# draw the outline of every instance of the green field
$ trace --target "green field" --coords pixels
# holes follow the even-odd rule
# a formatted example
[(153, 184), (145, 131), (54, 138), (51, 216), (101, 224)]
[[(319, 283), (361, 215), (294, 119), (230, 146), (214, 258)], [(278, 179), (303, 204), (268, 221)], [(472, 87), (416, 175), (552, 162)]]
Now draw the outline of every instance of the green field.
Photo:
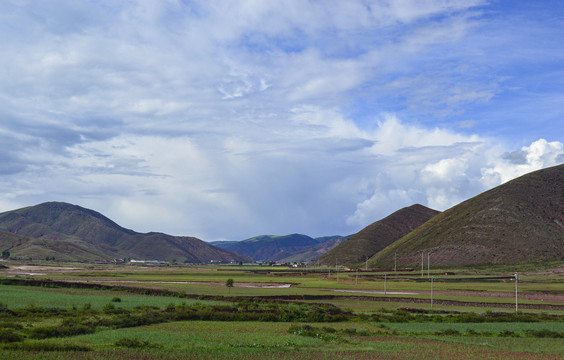
[[(471, 271), (443, 277), (436, 271), (431, 305), (430, 282), (416, 274), (379, 278), (379, 273), (363, 272), (357, 281), (356, 272), (308, 271), (301, 269), (263, 268), (256, 266), (184, 267), (78, 266), (72, 263), (73, 271), (42, 267), (43, 272), (0, 278), (0, 359), (35, 359), (39, 350), (43, 359), (250, 359), (485, 359), (556, 359), (564, 356), (564, 288), (561, 277), (548, 277), (533, 273), (521, 275), (518, 294), (520, 311), (515, 313), (514, 283), (506, 278), (490, 279), (485, 277), (500, 274)], [(264, 288), (276, 284), (292, 284), (292, 287)], [(225, 287), (226, 279), (233, 279), (235, 287)]]

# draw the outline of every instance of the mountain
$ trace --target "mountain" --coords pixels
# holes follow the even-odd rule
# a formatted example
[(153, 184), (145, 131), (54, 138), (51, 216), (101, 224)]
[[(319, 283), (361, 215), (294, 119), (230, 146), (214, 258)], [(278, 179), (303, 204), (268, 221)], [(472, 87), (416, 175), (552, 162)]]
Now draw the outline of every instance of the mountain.
[(355, 264), (363, 262), (367, 260), (379, 251), (399, 239), (427, 221), (440, 212), (418, 204), (409, 207), (405, 207), (382, 219), (366, 227), (335, 248), (320, 257), (317, 261), (321, 264), (327, 265), (344, 264)]
[(530, 173), (494, 188), (451, 208), (435, 217), (398, 241), (375, 255), (368, 263), (373, 267), (392, 267), (396, 250), (398, 266), (420, 267), (422, 251), (425, 268), (429, 257), (432, 266), (448, 266), (494, 264), (510, 264), (564, 260), (564, 164)]
[(39, 238), (37, 239), (11, 233), (4, 231), (0, 231), (0, 249), (9, 251), (11, 256), (21, 258), (44, 259), (54, 257), (58, 260), (63, 261), (78, 261), (82, 262), (101, 261), (112, 261), (112, 257), (94, 249), (82, 246), (78, 241), (74, 241), (60, 240), (56, 241), (43, 239)]
[(314, 239), (321, 242), (316, 245), (306, 248), (278, 261), (282, 263), (307, 262), (311, 262), (315, 260), (324, 254), (340, 244), (345, 241), (348, 237), (336, 236), (329, 236), (331, 237), (316, 238)]
[(249, 261), (246, 257), (212, 246), (194, 237), (181, 237), (158, 233), (138, 233), (120, 226), (98, 212), (75, 205), (58, 202), (49, 202), (30, 207), (0, 213), (0, 249), (10, 251), (12, 256), (23, 258), (36, 258), (54, 257), (61, 260), (92, 261), (107, 261), (124, 257), (142, 260), (158, 260), (169, 261), (175, 258), (178, 262), (203, 263), (213, 261), (229, 262), (234, 261)]
[(337, 244), (345, 238), (338, 236), (333, 236), (317, 238), (312, 238), (306, 235), (300, 234), (291, 234), (282, 236), (270, 235), (262, 235), (239, 241), (234, 241), (210, 242), (215, 246), (244, 255), (251, 257), (257, 261), (294, 262), (309, 261), (314, 259)]

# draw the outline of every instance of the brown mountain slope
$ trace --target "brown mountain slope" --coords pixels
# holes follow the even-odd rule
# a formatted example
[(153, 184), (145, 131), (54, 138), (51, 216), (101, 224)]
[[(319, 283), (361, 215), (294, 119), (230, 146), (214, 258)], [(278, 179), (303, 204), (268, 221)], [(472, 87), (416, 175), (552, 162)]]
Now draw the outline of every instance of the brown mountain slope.
[(36, 239), (14, 234), (4, 231), (0, 231), (0, 249), (9, 251), (12, 258), (35, 259), (39, 259), (54, 258), (59, 261), (103, 262), (112, 260), (112, 257), (90, 248), (81, 245), (79, 241), (67, 240)]
[(424, 252), (424, 262), (427, 267), (427, 253), (430, 253), (431, 265), (443, 266), (485, 264), (509, 264), (530, 262), (564, 260), (564, 164), (527, 174), (481, 194), (458, 205), (442, 213), (374, 256), (368, 263), (373, 267), (390, 267), (393, 263), (396, 250), (398, 266), (421, 266), (421, 253)]
[[(142, 234), (124, 228), (97, 212), (74, 205), (57, 202), (50, 202), (7, 212), (0, 213), (0, 231), (5, 233), (0, 238), (0, 243), (15, 256), (22, 257), (43, 258), (44, 254), (60, 259), (86, 261), (98, 261), (125, 257), (144, 260), (170, 260), (175, 259), (179, 262), (242, 261), (250, 260), (245, 257), (210, 245), (196, 238), (190, 237), (180, 237), (157, 233)], [(18, 237), (9, 237), (6, 233), (18, 234)]]
[(317, 261), (321, 264), (327, 265), (344, 264), (353, 264), (363, 262), (371, 257), (376, 253), (424, 223), (440, 212), (418, 204), (416, 204), (397, 211), (387, 217), (372, 224), (366, 227), (356, 234), (352, 236), (347, 240), (322, 256)]

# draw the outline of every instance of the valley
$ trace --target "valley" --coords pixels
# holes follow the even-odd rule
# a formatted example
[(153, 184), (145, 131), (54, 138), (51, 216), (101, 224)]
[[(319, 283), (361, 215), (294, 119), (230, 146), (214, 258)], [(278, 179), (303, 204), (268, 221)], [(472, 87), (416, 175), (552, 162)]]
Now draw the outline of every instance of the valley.
[(413, 359), (425, 352), (430, 359), (506, 358), (555, 359), (564, 356), (564, 199), (564, 165), (529, 173), (440, 213), (418, 204), (401, 209), (352, 235), (314, 238), (299, 233), (282, 236), (263, 235), (236, 242), (207, 243), (197, 238), (156, 233), (141, 234), (120, 226), (95, 211), (60, 202), (45, 203), (0, 214), (0, 245), (3, 257), (0, 266), (0, 345), (4, 359), (32, 359), (40, 351), (45, 359), (96, 359), (113, 358), (146, 359), (207, 358), (224, 359), (272, 358), (277, 359)]
[[(8, 261), (0, 272), (0, 335), (3, 359), (32, 359), (40, 350), (46, 359), (103, 358), (154, 359), (174, 359), (180, 357), (230, 359), (263, 358), (290, 359), (307, 357), (313, 359), (411, 359), (417, 351), (427, 352), (430, 359), (473, 359), (486, 352), (491, 359), (519, 358), (536, 359), (555, 359), (564, 355), (564, 291), (562, 287), (564, 263), (545, 264), (539, 272), (520, 267), (516, 309), (515, 284), (503, 268), (476, 269), (458, 268), (436, 269), (423, 278), (420, 273), (408, 272), (384, 274), (373, 271), (358, 272), (341, 268), (309, 268), (299, 269), (276, 266), (242, 265), (173, 266), (159, 265), (50, 264)], [(227, 279), (233, 279), (233, 288), (226, 287)]]

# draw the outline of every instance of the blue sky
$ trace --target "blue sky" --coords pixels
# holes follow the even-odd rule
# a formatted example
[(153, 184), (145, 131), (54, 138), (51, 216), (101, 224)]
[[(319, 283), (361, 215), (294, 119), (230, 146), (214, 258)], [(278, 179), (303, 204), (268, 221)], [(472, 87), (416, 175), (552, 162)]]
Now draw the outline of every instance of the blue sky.
[(97, 210), (123, 226), (142, 232), (155, 231), (199, 237), (204, 240), (239, 240), (260, 234), (304, 233), (313, 236), (351, 234), (405, 206), (419, 203), (441, 211), (484, 191), (530, 171), (564, 163), (564, 4), (559, 1), (408, 0), (386, 1), (273, 1), (40, 1), (0, 1), (0, 151), (0, 212), (48, 201), (64, 201)]

